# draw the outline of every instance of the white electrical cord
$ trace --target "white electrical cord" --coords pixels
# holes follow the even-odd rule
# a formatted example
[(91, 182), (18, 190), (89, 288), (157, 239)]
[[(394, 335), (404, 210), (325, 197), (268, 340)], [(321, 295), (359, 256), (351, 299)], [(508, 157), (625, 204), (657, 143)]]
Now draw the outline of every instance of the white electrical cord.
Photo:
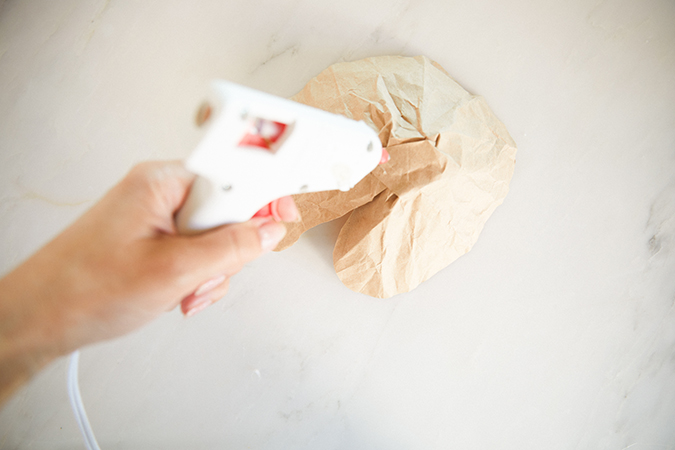
[(87, 416), (81, 397), (79, 386), (78, 377), (79, 349), (71, 354), (67, 377), (67, 384), (69, 397), (72, 409), (82, 435), (86, 446), (87, 450), (100, 450)]

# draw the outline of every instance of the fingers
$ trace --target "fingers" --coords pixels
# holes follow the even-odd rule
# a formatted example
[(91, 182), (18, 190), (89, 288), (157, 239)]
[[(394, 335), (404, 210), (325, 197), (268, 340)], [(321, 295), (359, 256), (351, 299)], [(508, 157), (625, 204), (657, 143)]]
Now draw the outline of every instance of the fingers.
[(181, 301), (181, 310), (186, 317), (189, 317), (201, 311), (220, 299), (225, 295), (229, 287), (229, 279), (223, 276), (219, 276), (208, 281), (198, 288), (196, 292), (191, 294)]
[(285, 196), (275, 200), (266, 205), (257, 212), (253, 217), (272, 217), (279, 222), (294, 222), (300, 220), (300, 215), (293, 199), (291, 196)]
[(285, 234), (286, 228), (278, 222), (298, 220), (299, 214), (292, 197), (283, 197), (270, 203), (268, 217), (257, 217), (245, 223), (227, 225), (193, 236), (177, 236), (172, 216), (183, 204), (195, 177), (178, 161), (165, 162), (145, 162), (134, 167), (119, 187), (125, 201), (112, 203), (129, 205), (134, 214), (123, 214), (129, 223), (122, 227), (125, 234), (135, 229), (134, 237), (148, 238), (149, 254), (153, 254), (152, 263), (147, 265), (145, 270), (159, 280), (172, 280), (171, 285), (182, 292), (181, 297), (187, 295), (180, 303), (184, 312), (202, 310), (212, 301), (218, 290), (226, 290), (229, 277), (238, 272), (244, 265), (276, 247)]
[(173, 260), (179, 262), (180, 271), (184, 274), (183, 281), (189, 286), (191, 290), (205, 281), (222, 274), (228, 277), (238, 272), (244, 265), (276, 247), (285, 234), (286, 230), (282, 224), (276, 222), (271, 218), (256, 218), (244, 223), (226, 225), (198, 235), (190, 236), (180, 236), (172, 239), (171, 251)]
[[(193, 272), (203, 278), (193, 278), (200, 284), (193, 293), (184, 298), (181, 302), (181, 309), (184, 314), (189, 317), (204, 309), (226, 294), (229, 283), (229, 278), (240, 270), (244, 265), (265, 253), (274, 249), (285, 235), (286, 229), (282, 224), (275, 222), (272, 217), (262, 217), (253, 219), (246, 223), (229, 225), (194, 236), (186, 236), (180, 237), (183, 257), (188, 261), (186, 268), (199, 268)], [(286, 217), (295, 210), (295, 206), (291, 199), (290, 208), (286, 202), (284, 213)], [(208, 276), (207, 281), (203, 281)]]
[(168, 234), (175, 234), (175, 226), (173, 220), (174, 213), (181, 207), (185, 200), (195, 176), (186, 169), (180, 161), (147, 161), (134, 166), (127, 175), (110, 193), (107, 200), (120, 210), (114, 215), (124, 217), (128, 223), (122, 224), (128, 231), (133, 230), (133, 235), (150, 236), (158, 231)]
[(173, 213), (180, 207), (184, 200), (186, 194), (195, 177), (192, 173), (187, 170), (180, 161), (146, 161), (134, 166), (122, 181), (130, 189), (137, 193), (148, 196), (150, 200), (155, 200), (158, 208)]
[(204, 309), (226, 294), (229, 283), (229, 278), (240, 270), (247, 263), (265, 253), (273, 250), (285, 234), (285, 227), (269, 218), (257, 218), (245, 223), (224, 226), (197, 236), (182, 237), (183, 242), (187, 241), (189, 247), (184, 253), (185, 257), (193, 259), (193, 263), (198, 270), (194, 270), (196, 284), (201, 283), (196, 290), (181, 301), (181, 311), (187, 316), (191, 316)]
[(286, 222), (293, 222), (299, 220), (300, 218), (299, 212), (291, 195), (279, 198), (272, 203), (274, 206), (273, 211), (273, 215), (276, 220)]

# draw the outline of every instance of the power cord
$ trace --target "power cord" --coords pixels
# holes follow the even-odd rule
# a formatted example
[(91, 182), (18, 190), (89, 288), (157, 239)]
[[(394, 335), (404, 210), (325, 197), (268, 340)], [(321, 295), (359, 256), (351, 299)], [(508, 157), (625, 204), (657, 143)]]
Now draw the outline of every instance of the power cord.
[(87, 416), (85, 408), (83, 404), (79, 387), (78, 376), (78, 369), (80, 352), (77, 350), (71, 354), (67, 376), (67, 385), (69, 397), (72, 409), (82, 435), (86, 446), (87, 450), (100, 450)]

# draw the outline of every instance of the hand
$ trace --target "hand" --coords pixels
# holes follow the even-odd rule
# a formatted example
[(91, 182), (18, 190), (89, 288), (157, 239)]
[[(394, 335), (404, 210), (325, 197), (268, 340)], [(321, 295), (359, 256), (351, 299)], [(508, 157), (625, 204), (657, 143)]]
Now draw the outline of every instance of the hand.
[[(184, 201), (194, 177), (177, 162), (147, 162), (137, 166), (96, 205), (50, 243), (0, 281), (0, 385), (5, 386), (12, 377), (7, 363), (17, 367), (28, 364), (27, 377), (55, 357), (72, 351), (86, 344), (122, 335), (139, 327), (179, 304), (185, 315), (194, 314), (222, 297), (227, 291), (229, 279), (247, 263), (275, 247), (285, 234), (285, 227), (270, 217), (257, 217), (245, 223), (228, 225), (194, 236), (177, 236), (173, 217)], [(276, 217), (288, 221), (297, 219), (297, 210), (290, 197), (276, 203)]]

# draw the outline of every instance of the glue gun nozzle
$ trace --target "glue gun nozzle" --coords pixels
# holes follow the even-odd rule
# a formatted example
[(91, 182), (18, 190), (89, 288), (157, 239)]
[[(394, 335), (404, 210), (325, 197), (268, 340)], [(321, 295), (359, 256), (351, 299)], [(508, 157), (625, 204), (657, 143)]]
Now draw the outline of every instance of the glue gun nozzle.
[(379, 165), (384, 164), (390, 160), (390, 156), (385, 147), (382, 150), (381, 160), (380, 158)]

